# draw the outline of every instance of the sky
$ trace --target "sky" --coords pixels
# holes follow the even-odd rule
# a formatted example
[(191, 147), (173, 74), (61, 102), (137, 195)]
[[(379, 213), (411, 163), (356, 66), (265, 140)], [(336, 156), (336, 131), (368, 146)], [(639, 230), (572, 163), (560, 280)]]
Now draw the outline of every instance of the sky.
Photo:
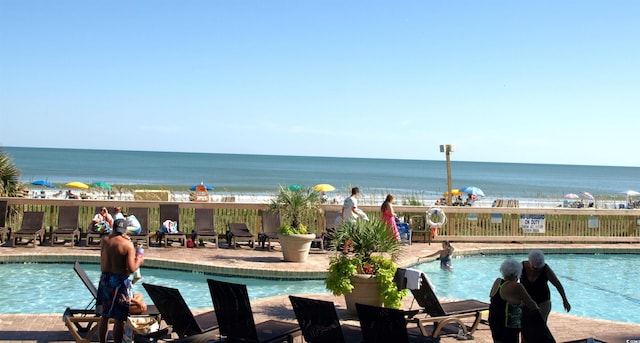
[(242, 1), (0, 0), (0, 146), (73, 148), (434, 160), (446, 159), (439, 149), (440, 144), (455, 144), (452, 160), (463, 161), (640, 166), (635, 150), (640, 122), (640, 0), (446, 1)]

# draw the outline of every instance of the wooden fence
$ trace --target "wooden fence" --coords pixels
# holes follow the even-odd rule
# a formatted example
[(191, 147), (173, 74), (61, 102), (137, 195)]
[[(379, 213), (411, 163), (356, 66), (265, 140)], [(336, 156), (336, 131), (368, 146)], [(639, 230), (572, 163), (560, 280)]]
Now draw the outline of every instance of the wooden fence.
[[(441, 238), (462, 241), (576, 241), (622, 242), (640, 242), (640, 210), (549, 208), (466, 207), (440, 207), (446, 214), (447, 222), (438, 232)], [(149, 231), (154, 232), (160, 228), (159, 215), (159, 205), (169, 202), (41, 199), (19, 198), (0, 198), (8, 203), (10, 209), (6, 225), (14, 230), (20, 229), (23, 211), (39, 211), (46, 212), (44, 226), (48, 229), (56, 226), (59, 206), (79, 206), (80, 210), (79, 218), (80, 226), (85, 233), (97, 208), (104, 206), (110, 209), (119, 205), (125, 214), (130, 207), (149, 207)], [(261, 232), (262, 228), (260, 212), (268, 208), (267, 204), (222, 202), (218, 203), (186, 202), (176, 202), (180, 208), (179, 224), (181, 231), (190, 232), (194, 227), (194, 214), (196, 208), (208, 208), (214, 211), (214, 226), (220, 235), (225, 235), (228, 223), (245, 222), (254, 234)], [(397, 205), (394, 210), (408, 222), (415, 233), (425, 233), (430, 230), (425, 226), (425, 215), (430, 207), (420, 206), (404, 206)], [(307, 213), (301, 221), (308, 226), (311, 232), (322, 233), (326, 226), (324, 214), (331, 211), (341, 211), (341, 205), (322, 205), (320, 211)], [(537, 216), (542, 215), (544, 219), (543, 233), (525, 233), (521, 226), (521, 216)], [(371, 217), (380, 217), (379, 206), (360, 206)]]

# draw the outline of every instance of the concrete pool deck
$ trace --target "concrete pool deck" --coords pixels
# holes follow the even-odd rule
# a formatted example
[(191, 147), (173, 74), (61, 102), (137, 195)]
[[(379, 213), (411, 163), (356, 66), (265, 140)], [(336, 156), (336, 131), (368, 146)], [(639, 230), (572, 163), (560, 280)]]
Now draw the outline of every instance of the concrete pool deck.
[[(230, 274), (268, 276), (274, 276), (292, 278), (308, 276), (319, 277), (327, 267), (330, 254), (313, 249), (306, 263), (283, 263), (281, 252), (247, 248), (227, 249), (223, 242), (220, 249), (206, 248), (190, 249), (178, 247), (165, 248), (153, 247), (145, 250), (146, 265), (180, 269), (185, 267), (211, 272), (226, 271)], [(621, 323), (552, 312), (549, 321), (549, 327), (558, 342), (594, 337), (607, 342), (640, 343), (640, 323)], [(0, 342), (74, 342), (62, 321), (62, 308), (58, 313), (48, 314), (0, 314)], [(455, 243), (456, 254), (495, 253), (523, 253), (535, 248), (541, 248), (546, 252), (585, 253), (589, 252), (630, 253), (640, 253), (640, 244), (579, 244), (567, 242), (566, 244), (474, 243)], [(34, 248), (20, 248), (0, 247), (0, 262), (11, 262), (24, 261), (71, 262), (75, 260), (98, 263), (99, 247), (61, 247), (39, 246)], [(251, 301), (257, 321), (273, 318), (295, 321), (287, 296), (281, 296)], [(406, 266), (428, 259), (419, 259), (439, 249), (441, 243), (403, 245), (399, 265)], [(336, 297), (329, 294), (312, 294), (303, 296), (334, 301), (341, 319), (350, 324), (358, 323), (344, 311), (344, 297)], [(474, 342), (492, 342), (488, 326), (481, 324), (474, 336)], [(457, 342), (456, 337), (443, 335), (442, 342)], [(405, 299), (406, 308), (410, 307), (411, 295)], [(166, 260), (170, 253), (171, 261)]]

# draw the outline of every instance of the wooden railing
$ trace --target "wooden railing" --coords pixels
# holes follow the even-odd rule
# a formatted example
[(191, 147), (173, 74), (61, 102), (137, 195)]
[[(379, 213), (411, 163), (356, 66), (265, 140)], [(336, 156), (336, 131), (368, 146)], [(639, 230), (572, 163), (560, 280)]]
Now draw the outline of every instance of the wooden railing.
[[(640, 242), (640, 210), (536, 208), (473, 207), (439, 207), (446, 213), (447, 223), (439, 229), (438, 235), (457, 240), (480, 241), (527, 240), (554, 240), (559, 238), (585, 241)], [(85, 233), (97, 208), (104, 206), (110, 209), (120, 205), (125, 213), (130, 207), (149, 207), (149, 231), (154, 232), (159, 229), (159, 204), (168, 202), (136, 201), (113, 201), (12, 198), (0, 198), (8, 202), (9, 210), (7, 226), (15, 230), (20, 228), (23, 211), (45, 211), (45, 228), (55, 227), (60, 206), (80, 206), (79, 225)], [(196, 208), (211, 208), (214, 212), (214, 225), (220, 235), (226, 233), (228, 223), (245, 222), (255, 235), (263, 230), (259, 211), (268, 209), (268, 204), (218, 202), (216, 203), (190, 202), (176, 202), (180, 207), (180, 215), (179, 222), (181, 231), (190, 232), (194, 226), (194, 214)], [(425, 215), (429, 208), (424, 206), (404, 206), (396, 205), (395, 211), (411, 224), (413, 231), (427, 231), (424, 222)], [(341, 211), (341, 205), (322, 205), (321, 211), (308, 213), (301, 221), (308, 226), (311, 232), (321, 233), (326, 226), (324, 213), (330, 211)], [(520, 215), (545, 215), (544, 233), (524, 233), (520, 226)], [(371, 217), (380, 217), (380, 210), (378, 206), (360, 206)]]

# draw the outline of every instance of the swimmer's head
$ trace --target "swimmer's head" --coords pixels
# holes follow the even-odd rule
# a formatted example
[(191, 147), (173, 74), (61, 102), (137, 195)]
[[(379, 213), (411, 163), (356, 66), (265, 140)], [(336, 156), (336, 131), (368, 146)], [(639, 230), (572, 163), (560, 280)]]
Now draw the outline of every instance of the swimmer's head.
[(540, 268), (544, 267), (545, 263), (544, 255), (542, 251), (537, 249), (531, 251), (528, 256), (528, 260), (533, 267), (537, 269)]
[(500, 271), (504, 279), (511, 280), (515, 280), (519, 278), (521, 274), (522, 270), (522, 264), (516, 260), (512, 258), (508, 258), (502, 263), (500, 267)]

